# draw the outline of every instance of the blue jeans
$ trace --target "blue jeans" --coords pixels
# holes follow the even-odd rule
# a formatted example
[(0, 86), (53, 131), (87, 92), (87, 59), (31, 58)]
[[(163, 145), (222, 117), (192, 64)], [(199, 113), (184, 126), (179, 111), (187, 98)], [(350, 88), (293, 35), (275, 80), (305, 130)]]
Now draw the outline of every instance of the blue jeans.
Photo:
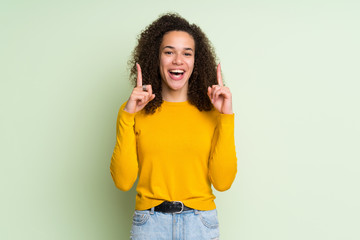
[(167, 213), (155, 212), (154, 209), (141, 211), (135, 210), (131, 232), (130, 239), (135, 240), (219, 240), (219, 226), (217, 214), (217, 210), (204, 211), (194, 210), (185, 211), (181, 213)]

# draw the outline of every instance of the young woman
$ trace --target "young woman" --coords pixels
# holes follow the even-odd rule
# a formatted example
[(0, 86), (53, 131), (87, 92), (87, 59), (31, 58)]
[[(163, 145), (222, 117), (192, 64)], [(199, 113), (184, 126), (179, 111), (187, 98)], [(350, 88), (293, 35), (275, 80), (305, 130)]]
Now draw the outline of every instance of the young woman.
[(131, 239), (197, 239), (219, 239), (219, 233), (217, 213), (211, 186), (221, 192), (229, 189), (236, 175), (237, 167), (234, 138), (234, 115), (232, 109), (232, 99), (230, 90), (223, 85), (220, 64), (216, 66), (214, 52), (208, 39), (198, 26), (189, 23), (177, 14), (165, 14), (152, 23), (138, 37), (138, 44), (129, 63), (132, 68), (130, 76), (135, 86), (128, 100), (120, 108), (117, 123), (117, 139), (111, 162), (110, 171), (116, 186), (123, 191), (129, 190), (138, 177), (136, 204), (131, 233)]

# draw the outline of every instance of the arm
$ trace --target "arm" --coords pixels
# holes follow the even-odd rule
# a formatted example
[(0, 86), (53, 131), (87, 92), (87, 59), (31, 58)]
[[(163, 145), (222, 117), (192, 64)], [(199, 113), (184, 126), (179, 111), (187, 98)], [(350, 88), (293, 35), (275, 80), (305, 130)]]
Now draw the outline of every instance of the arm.
[(237, 162), (235, 149), (234, 132), (234, 115), (232, 109), (232, 95), (229, 88), (225, 87), (223, 84), (221, 73), (221, 67), (218, 63), (217, 70), (217, 75), (218, 85), (214, 85), (208, 88), (208, 95), (215, 109), (217, 109), (219, 113), (217, 125), (213, 136), (209, 162), (209, 178), (214, 187), (219, 191), (224, 191), (230, 188), (237, 172)]
[(121, 190), (126, 191), (130, 190), (136, 180), (138, 173), (138, 164), (136, 146), (136, 139), (134, 129), (134, 120), (135, 114), (128, 113), (124, 109), (126, 103), (121, 106), (119, 111), (117, 121), (116, 142), (115, 146), (111, 160), (110, 169), (111, 175), (116, 186), (118, 188)]
[(224, 191), (228, 190), (231, 186), (235, 178), (237, 171), (237, 161), (235, 149), (234, 130), (234, 114), (219, 114), (217, 127), (216, 127), (212, 143), (209, 162), (209, 178), (216, 190), (220, 191)]
[(136, 180), (138, 173), (138, 163), (136, 143), (136, 138), (134, 130), (135, 118), (136, 113), (143, 109), (147, 103), (155, 98), (155, 94), (153, 94), (151, 85), (142, 85), (142, 76), (140, 64), (136, 64), (138, 73), (137, 78), (137, 85), (133, 90), (127, 102), (122, 105), (119, 111), (117, 122), (117, 127), (116, 142), (111, 161), (110, 170), (115, 185), (120, 189), (124, 191), (129, 191)]

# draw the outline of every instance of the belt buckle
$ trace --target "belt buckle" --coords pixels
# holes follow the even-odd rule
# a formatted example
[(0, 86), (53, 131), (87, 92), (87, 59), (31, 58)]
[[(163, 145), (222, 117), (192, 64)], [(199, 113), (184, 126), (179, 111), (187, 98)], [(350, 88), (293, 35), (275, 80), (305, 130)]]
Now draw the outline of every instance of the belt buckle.
[(184, 204), (180, 201), (175, 201), (171, 202), (174, 204), (177, 203), (181, 203), (182, 207), (180, 211), (179, 212), (175, 212), (173, 213), (179, 214), (183, 212), (184, 208)]

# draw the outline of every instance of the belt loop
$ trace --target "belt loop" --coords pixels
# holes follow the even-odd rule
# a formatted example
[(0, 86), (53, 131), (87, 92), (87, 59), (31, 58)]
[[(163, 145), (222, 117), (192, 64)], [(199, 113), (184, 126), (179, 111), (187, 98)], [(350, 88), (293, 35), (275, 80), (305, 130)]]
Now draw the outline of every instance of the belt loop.
[(153, 215), (154, 213), (154, 208), (153, 206), (150, 210), (150, 214)]
[(194, 210), (194, 214), (197, 215), (199, 214), (199, 211), (195, 209)]

